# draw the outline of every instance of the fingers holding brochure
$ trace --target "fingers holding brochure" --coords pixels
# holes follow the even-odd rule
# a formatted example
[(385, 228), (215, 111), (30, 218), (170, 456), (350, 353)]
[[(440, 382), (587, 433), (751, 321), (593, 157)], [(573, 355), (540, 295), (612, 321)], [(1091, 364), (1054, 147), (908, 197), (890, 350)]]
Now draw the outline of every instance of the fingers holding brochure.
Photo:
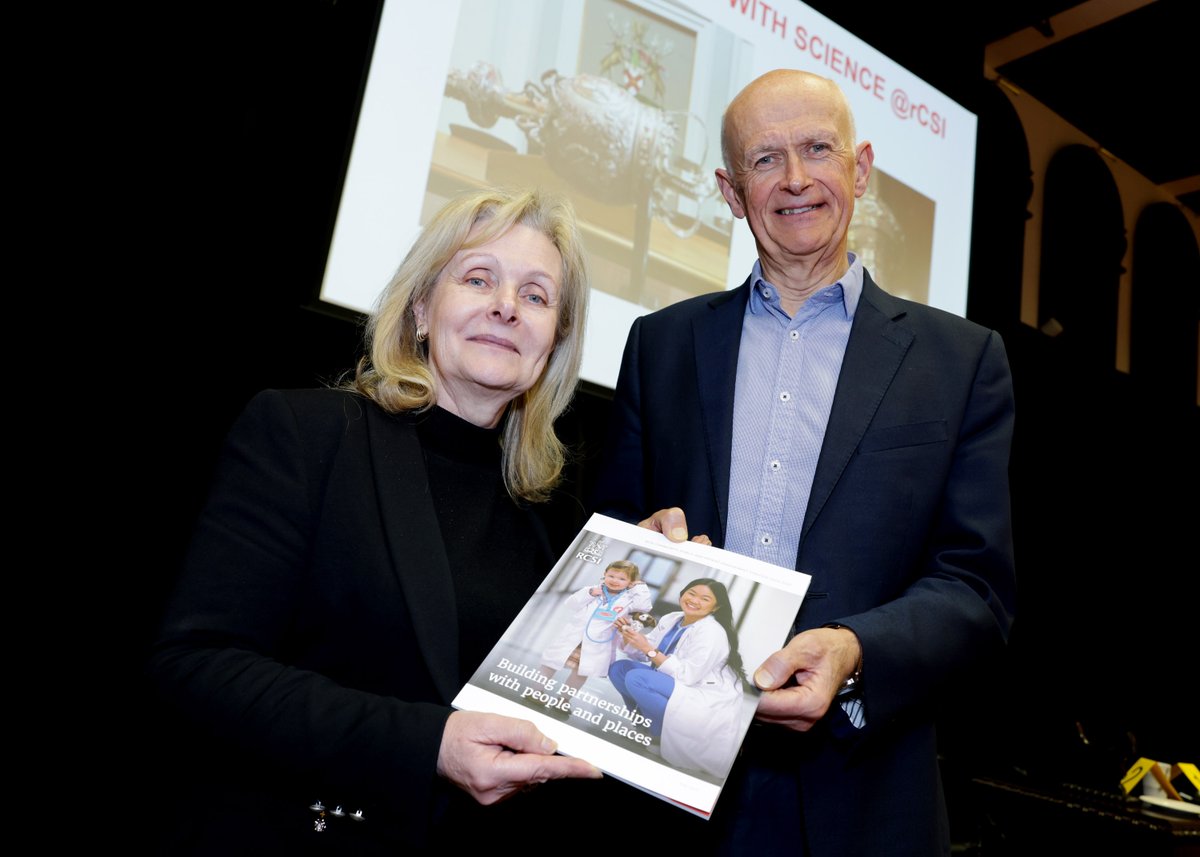
[(581, 759), (554, 755), (557, 749), (556, 743), (544, 735), (530, 722), (496, 714), (456, 711), (448, 718), (439, 751), (437, 769), (439, 775), (453, 782), (484, 806), (496, 803), (533, 785), (563, 778), (599, 778), (603, 776), (599, 768)]
[[(639, 522), (638, 526), (664, 534), (670, 540), (674, 542), (681, 542), (689, 540), (686, 518), (684, 511), (677, 506), (657, 511), (649, 517)], [(705, 545), (712, 545), (711, 539), (705, 534), (698, 534), (691, 537), (690, 541)]]

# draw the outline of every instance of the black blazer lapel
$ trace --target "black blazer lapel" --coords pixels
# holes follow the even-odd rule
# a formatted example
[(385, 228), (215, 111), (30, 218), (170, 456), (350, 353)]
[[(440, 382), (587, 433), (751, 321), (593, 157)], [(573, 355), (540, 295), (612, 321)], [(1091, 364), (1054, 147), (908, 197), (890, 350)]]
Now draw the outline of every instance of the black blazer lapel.
[(390, 564), (410, 610), (410, 616), (424, 659), (445, 702), (449, 703), (460, 689), (457, 614), (452, 578), (438, 521), (431, 502), (424, 460), (416, 432), (410, 425), (375, 408), (367, 408), (370, 448), (382, 528)]
[(800, 539), (801, 546), (867, 429), (893, 380), (913, 339), (913, 334), (904, 321), (906, 310), (901, 302), (881, 290), (864, 270), (863, 289), (852, 326), (814, 479)]
[(724, 544), (729, 484), (735, 390), (742, 324), (750, 287), (749, 277), (740, 288), (716, 295), (708, 304), (709, 311), (696, 317), (693, 322), (693, 338), (704, 442), (709, 465), (720, 532), (711, 534), (716, 544)]

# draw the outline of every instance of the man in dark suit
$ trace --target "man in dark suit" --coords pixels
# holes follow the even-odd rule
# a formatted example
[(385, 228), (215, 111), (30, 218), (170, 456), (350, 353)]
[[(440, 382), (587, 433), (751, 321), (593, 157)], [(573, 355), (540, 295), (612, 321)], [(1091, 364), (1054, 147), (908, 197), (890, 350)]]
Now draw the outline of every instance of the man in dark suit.
[(855, 143), (852, 117), (841, 91), (831, 81), (800, 71), (780, 70), (759, 77), (738, 94), (726, 112), (722, 132), (725, 168), (716, 171), (720, 188), (735, 217), (748, 220), (759, 254), (754, 270), (739, 289), (685, 301), (637, 320), (631, 330), (615, 395), (608, 451), (598, 489), (597, 509), (683, 539), (689, 537), (810, 573), (813, 579), (790, 641), (752, 675), (764, 692), (756, 721), (711, 822), (700, 841), (723, 852), (823, 855), (949, 853), (949, 830), (939, 776), (932, 708), (946, 684), (1004, 647), (1015, 601), (1007, 472), (1013, 417), (1011, 378), (1000, 336), (951, 314), (892, 297), (878, 287), (846, 245), (855, 200), (864, 194), (874, 155), (870, 142)]

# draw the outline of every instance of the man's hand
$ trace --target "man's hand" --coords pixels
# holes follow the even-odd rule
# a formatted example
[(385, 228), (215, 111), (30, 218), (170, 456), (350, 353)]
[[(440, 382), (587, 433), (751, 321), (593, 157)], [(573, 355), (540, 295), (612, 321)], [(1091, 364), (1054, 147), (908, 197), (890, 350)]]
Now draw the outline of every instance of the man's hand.
[[(657, 511), (648, 518), (639, 522), (638, 526), (659, 532), (666, 535), (668, 539), (674, 542), (682, 542), (689, 539), (686, 518), (682, 509), (677, 506)], [(692, 536), (690, 540), (699, 544), (712, 545), (711, 539), (705, 534)]]
[(815, 628), (798, 634), (782, 649), (769, 656), (754, 674), (754, 683), (763, 690), (756, 714), (757, 719), (803, 732), (807, 731), (826, 714), (844, 680), (853, 674), (860, 661), (861, 647), (854, 632), (847, 628)]
[(480, 804), (491, 805), (548, 780), (571, 777), (586, 778), (602, 778), (602, 771), (581, 759), (555, 756), (556, 745), (528, 721), (487, 713), (456, 711), (447, 720), (438, 755), (437, 772), (467, 792)]

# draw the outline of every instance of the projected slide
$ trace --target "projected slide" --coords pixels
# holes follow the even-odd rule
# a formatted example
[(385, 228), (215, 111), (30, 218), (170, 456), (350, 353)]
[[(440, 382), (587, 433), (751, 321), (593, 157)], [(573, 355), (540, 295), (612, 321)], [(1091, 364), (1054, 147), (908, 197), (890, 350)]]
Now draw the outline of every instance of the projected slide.
[(962, 314), (966, 306), (975, 133), (974, 116), (802, 3), (768, 5), (751, 0), (467, 0), (433, 5), (387, 2), (382, 16), (322, 287), (321, 300), (367, 312), (424, 223), (449, 197), (484, 185), (537, 186), (562, 192), (573, 200), (583, 231), (594, 285), (582, 377), (605, 387), (614, 385), (625, 335), (635, 317), (687, 297), (737, 286), (749, 272), (756, 254), (747, 224), (733, 218), (715, 186), (714, 171), (720, 164), (720, 118), (727, 103), (750, 80), (773, 67), (801, 68), (833, 78), (845, 89), (855, 115), (858, 138), (872, 140), (877, 155), (867, 194), (857, 205), (849, 241), (880, 284), (893, 293)]

